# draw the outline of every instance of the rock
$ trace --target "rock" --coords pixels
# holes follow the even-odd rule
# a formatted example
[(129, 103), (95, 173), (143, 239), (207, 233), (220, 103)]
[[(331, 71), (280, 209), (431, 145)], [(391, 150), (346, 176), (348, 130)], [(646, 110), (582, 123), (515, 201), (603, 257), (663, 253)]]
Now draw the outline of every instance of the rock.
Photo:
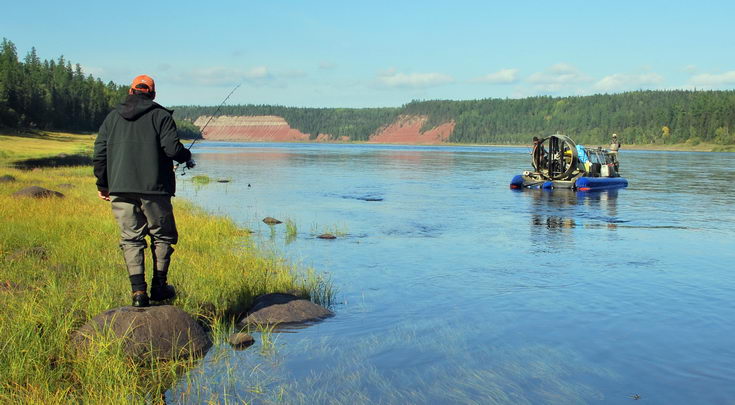
[(143, 308), (137, 308), (129, 306), (112, 309), (104, 312), (91, 319), (80, 328), (72, 333), (72, 343), (80, 350), (87, 350), (90, 341), (96, 338), (106, 327), (113, 334), (124, 339), (123, 349), (126, 354), (132, 358), (144, 361), (154, 357), (160, 360), (170, 360), (182, 357), (186, 358), (192, 356), (197, 357), (204, 354), (211, 347), (212, 343), (209, 337), (200, 325), (188, 314), (179, 308), (171, 305), (162, 305)]
[(231, 335), (228, 339), (228, 341), (233, 348), (238, 349), (243, 349), (248, 347), (254, 344), (255, 340), (252, 336), (246, 333), (235, 333)]
[(317, 236), (317, 238), (324, 239), (336, 239), (336, 236), (332, 234), (326, 233), (324, 234), (320, 234), (322, 235)]
[(67, 183), (62, 183), (64, 184), (58, 184), (57, 187), (64, 189), (70, 189), (76, 187), (75, 185)]
[(281, 224), (283, 222), (281, 221), (271, 217), (267, 217), (263, 219), (263, 222), (269, 225)]
[(226, 179), (217, 179), (217, 182), (220, 183), (228, 183), (232, 180)]
[(8, 183), (15, 182), (16, 180), (16, 178), (10, 175), (2, 175), (4, 176), (0, 176), (0, 183)]
[(253, 306), (248, 312), (246, 316), (240, 323), (241, 326), (256, 325), (291, 324), (319, 320), (334, 315), (331, 311), (306, 299), (289, 294), (279, 293), (271, 293), (256, 298)]
[(12, 194), (12, 196), (17, 197), (47, 198), (56, 197), (63, 198), (65, 194), (55, 191), (36, 186), (31, 186), (20, 190)]

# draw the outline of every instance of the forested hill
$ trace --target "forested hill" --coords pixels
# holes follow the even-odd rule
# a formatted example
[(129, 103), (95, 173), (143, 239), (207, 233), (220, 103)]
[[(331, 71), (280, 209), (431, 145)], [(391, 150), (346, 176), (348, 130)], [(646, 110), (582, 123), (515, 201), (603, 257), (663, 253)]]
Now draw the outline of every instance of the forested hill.
[[(722, 144), (735, 144), (735, 91), (696, 91), (672, 90), (668, 91), (639, 91), (626, 93), (571, 97), (535, 97), (520, 99), (490, 99), (459, 101), (444, 100), (428, 101), (414, 101), (399, 108), (344, 109), (338, 108), (305, 108), (259, 105), (226, 106), (221, 109), (219, 115), (241, 115), (245, 116), (272, 115), (283, 117), (290, 126), (314, 137), (324, 133), (337, 137), (345, 135), (356, 141), (366, 140), (378, 129), (388, 125), (401, 115), (423, 115), (429, 117), (422, 129), (427, 130), (443, 123), (453, 121), (455, 126), (449, 142), (471, 143), (526, 144), (531, 137), (559, 132), (567, 134), (580, 143), (606, 143), (611, 133), (618, 133), (626, 143), (691, 143), (706, 142)], [(175, 115), (178, 119), (193, 120), (200, 116), (213, 114), (217, 107), (177, 106)]]
[(34, 47), (21, 61), (18, 57), (15, 45), (7, 39), (3, 39), (0, 49), (0, 127), (53, 129), (62, 130), (96, 131), (110, 110), (124, 99), (128, 87), (118, 85), (112, 82), (105, 83), (89, 75), (85, 76), (79, 64), (74, 65), (62, 56), (55, 60), (40, 60)]

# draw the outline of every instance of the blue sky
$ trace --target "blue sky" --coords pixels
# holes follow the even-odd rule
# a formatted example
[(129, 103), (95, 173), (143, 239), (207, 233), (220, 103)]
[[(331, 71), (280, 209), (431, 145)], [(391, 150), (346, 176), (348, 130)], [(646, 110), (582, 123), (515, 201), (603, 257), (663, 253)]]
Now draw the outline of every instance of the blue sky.
[(0, 35), (16, 43), (21, 58), (34, 45), (42, 59), (64, 56), (99, 78), (125, 84), (138, 74), (150, 74), (157, 82), (158, 101), (165, 105), (190, 104), (217, 105), (238, 82), (243, 84), (228, 102), (319, 107), (360, 107), (399, 106), (414, 99), (516, 98), (539, 95), (569, 96), (643, 89), (735, 89), (735, 1), (621, 1), (598, 3), (589, 1), (527, 1), (505, 2), (479, 1), (269, 1), (189, 2), (185, 1), (127, 2), (68, 2), (28, 0), (4, 4)]

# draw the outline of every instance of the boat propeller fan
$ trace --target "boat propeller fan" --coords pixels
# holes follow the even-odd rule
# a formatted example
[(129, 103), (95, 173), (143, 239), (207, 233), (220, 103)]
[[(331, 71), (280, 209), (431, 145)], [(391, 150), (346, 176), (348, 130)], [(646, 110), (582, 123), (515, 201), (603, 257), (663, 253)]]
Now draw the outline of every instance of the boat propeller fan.
[(534, 144), (532, 155), (532, 167), (544, 178), (550, 180), (569, 180), (573, 175), (577, 168), (578, 157), (577, 152), (576, 145), (569, 137), (560, 134), (556, 134), (541, 139)]

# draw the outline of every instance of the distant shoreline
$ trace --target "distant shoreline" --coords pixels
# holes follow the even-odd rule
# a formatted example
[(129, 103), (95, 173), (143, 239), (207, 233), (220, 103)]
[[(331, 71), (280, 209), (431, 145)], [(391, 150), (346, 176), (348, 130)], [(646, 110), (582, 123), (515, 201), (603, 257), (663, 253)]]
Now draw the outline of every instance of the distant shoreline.
[[(482, 144), (446, 143), (430, 144), (408, 143), (377, 143), (362, 141), (309, 142), (291, 141), (271, 141), (231, 140), (208, 140), (200, 137), (199, 141), (203, 141), (220, 143), (268, 143), (272, 142), (283, 143), (326, 144), (346, 144), (388, 146), (392, 145), (397, 146), (421, 146), (432, 147), (451, 146), (474, 147), (500, 147), (523, 148), (531, 148), (531, 144)], [(633, 151), (667, 151), (690, 152), (735, 152), (735, 145), (724, 145), (703, 143), (696, 145), (685, 144), (622, 144), (621, 149), (621, 153), (626, 150)], [(598, 145), (596, 144), (589, 147), (595, 147), (599, 146), (606, 147), (606, 145)], [(182, 140), (183, 142), (191, 141), (190, 139)]]

